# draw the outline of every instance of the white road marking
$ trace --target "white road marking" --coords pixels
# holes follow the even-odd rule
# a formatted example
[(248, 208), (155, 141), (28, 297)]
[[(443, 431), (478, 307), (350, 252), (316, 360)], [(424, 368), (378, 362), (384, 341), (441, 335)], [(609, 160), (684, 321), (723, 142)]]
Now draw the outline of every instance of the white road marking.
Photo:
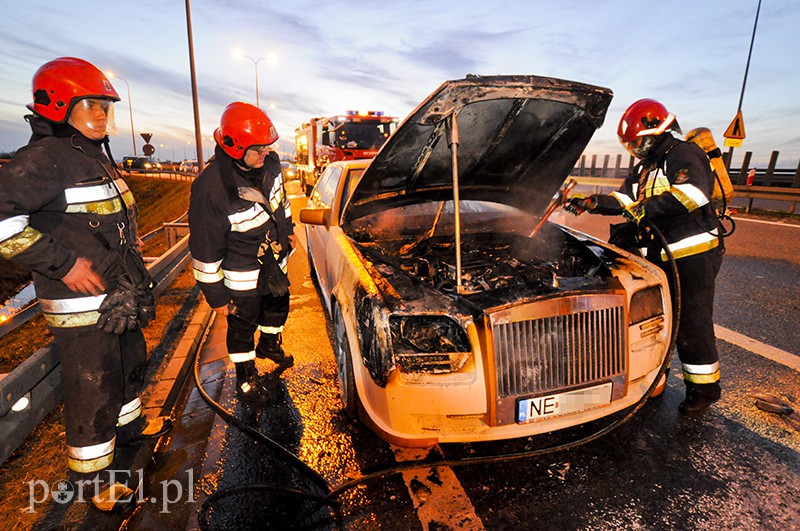
[(742, 221), (772, 225), (786, 227), (800, 228), (800, 224), (781, 222), (762, 220), (757, 219), (736, 217), (731, 218), (738, 222)]
[[(452, 469), (446, 465), (433, 467), (421, 465), (418, 469), (404, 470), (402, 474), (424, 530), (435, 529), (452, 529), (481, 531), (485, 529), (471, 502)], [(405, 448), (391, 445), (397, 462), (414, 461), (424, 459), (432, 449)]]
[(715, 335), (718, 338), (790, 368), (800, 372), (800, 356), (791, 353), (769, 345), (718, 325), (714, 325)]

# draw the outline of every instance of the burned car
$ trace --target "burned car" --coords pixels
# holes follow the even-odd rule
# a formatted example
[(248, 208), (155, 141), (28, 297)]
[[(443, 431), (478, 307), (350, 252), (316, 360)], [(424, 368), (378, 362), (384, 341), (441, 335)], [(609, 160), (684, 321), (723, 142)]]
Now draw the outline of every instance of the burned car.
[(569, 228), (542, 221), (543, 215), (596, 129), (600, 127), (613, 94), (608, 89), (562, 80), (531, 76), (470, 77), (444, 83), (408, 116), (372, 161), (337, 161), (324, 173), (299, 219), (306, 224), (310, 265), (333, 323), (341, 394), (345, 410), (370, 425), (385, 440), (407, 446), (506, 439), (555, 431), (611, 415), (637, 403), (655, 380), (667, 353), (672, 325), (667, 279), (661, 270), (637, 256)]

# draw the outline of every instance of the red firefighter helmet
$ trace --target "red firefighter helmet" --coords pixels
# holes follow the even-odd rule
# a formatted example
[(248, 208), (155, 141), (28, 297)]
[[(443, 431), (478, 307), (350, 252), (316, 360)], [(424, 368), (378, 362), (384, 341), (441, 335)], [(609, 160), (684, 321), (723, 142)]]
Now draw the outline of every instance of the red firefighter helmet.
[(102, 71), (92, 64), (84, 60), (72, 57), (62, 57), (49, 62), (40, 67), (34, 75), (32, 82), (33, 103), (29, 104), (28, 108), (44, 118), (56, 123), (63, 123), (68, 119), (71, 109), (76, 102), (86, 98), (95, 98), (119, 101), (120, 97)]
[(215, 141), (228, 155), (237, 160), (243, 157), (248, 148), (256, 145), (261, 146), (271, 144), (278, 140), (279, 136), (267, 113), (255, 106), (244, 102), (235, 102), (228, 105), (223, 112), (220, 119), (220, 125), (214, 132)]
[(664, 105), (654, 99), (642, 99), (633, 103), (623, 114), (620, 121), (617, 134), (620, 141), (630, 153), (639, 158), (646, 158), (655, 144), (655, 137), (667, 131), (673, 130), (679, 133), (681, 132), (675, 116), (669, 112)]
[(675, 130), (681, 132), (675, 116), (667, 111), (666, 107), (658, 101), (650, 99), (641, 99), (629, 106), (622, 116), (618, 128), (618, 137), (623, 144), (632, 140), (637, 137), (649, 135), (659, 135), (668, 130)]

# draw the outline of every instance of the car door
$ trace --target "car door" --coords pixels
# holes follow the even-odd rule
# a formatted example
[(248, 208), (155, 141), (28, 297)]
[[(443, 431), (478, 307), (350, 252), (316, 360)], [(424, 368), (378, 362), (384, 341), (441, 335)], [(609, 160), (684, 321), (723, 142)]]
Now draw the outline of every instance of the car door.
[[(323, 225), (306, 225), (308, 241), (308, 251), (316, 271), (317, 278), (322, 295), (328, 308), (330, 307), (331, 276), (327, 267), (327, 245), (330, 232), (329, 226)], [(332, 213), (339, 210), (335, 202), (340, 181), (345, 169), (339, 164), (329, 166), (322, 174), (309, 199), (308, 206), (315, 208), (330, 208)], [(332, 215), (330, 223), (334, 225), (339, 225)]]

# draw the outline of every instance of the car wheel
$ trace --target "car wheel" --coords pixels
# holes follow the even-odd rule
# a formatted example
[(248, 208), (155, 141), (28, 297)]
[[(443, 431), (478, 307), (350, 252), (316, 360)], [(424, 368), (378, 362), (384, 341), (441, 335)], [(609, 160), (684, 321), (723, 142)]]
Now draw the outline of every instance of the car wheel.
[(335, 351), (341, 400), (343, 404), (343, 409), (346, 414), (354, 420), (358, 420), (358, 412), (359, 406), (357, 392), (355, 384), (352, 358), (342, 313), (338, 304), (334, 304), (334, 322), (333, 322), (335, 337)]

